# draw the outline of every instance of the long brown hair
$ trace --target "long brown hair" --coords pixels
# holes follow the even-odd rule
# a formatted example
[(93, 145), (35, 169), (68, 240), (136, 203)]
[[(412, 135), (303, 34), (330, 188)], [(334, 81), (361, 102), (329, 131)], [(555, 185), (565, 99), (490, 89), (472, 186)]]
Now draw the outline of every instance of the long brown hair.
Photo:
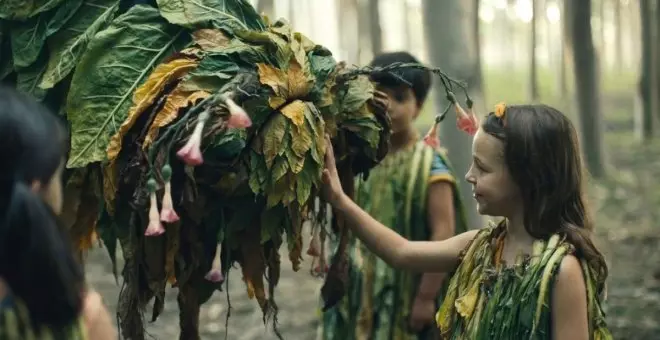
[(501, 118), (490, 112), (484, 121), (482, 127), (485, 132), (505, 142), (504, 157), (511, 176), (521, 190), (522, 198), (525, 203), (524, 224), (528, 233), (536, 238), (546, 239), (556, 233), (563, 235), (576, 249), (575, 256), (585, 260), (595, 272), (598, 287), (602, 288), (609, 272), (604, 257), (590, 238), (595, 225), (586, 200), (585, 179), (586, 175), (582, 164), (577, 133), (571, 121), (562, 113), (556, 109), (545, 105), (519, 105), (507, 106)]

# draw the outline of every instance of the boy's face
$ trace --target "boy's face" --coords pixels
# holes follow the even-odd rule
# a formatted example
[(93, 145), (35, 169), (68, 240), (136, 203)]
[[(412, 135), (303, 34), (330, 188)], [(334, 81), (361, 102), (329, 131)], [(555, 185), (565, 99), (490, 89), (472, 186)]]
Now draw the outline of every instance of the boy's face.
[(413, 91), (407, 86), (403, 85), (396, 87), (378, 87), (378, 89), (386, 94), (389, 99), (389, 112), (392, 122), (392, 133), (396, 134), (397, 133), (409, 129), (419, 113), (420, 109)]

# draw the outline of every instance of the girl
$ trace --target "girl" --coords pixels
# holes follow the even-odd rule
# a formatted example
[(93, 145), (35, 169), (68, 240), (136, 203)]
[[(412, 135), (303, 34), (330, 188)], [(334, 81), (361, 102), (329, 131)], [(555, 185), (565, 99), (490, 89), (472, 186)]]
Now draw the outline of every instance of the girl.
[(379, 223), (362, 210), (344, 194), (338, 178), (330, 142), (323, 177), (328, 201), (346, 216), (355, 234), (375, 253), (394, 267), (419, 272), (451, 272), (450, 286), (436, 317), (443, 339), (611, 339), (599, 304), (608, 270), (604, 259), (590, 239), (593, 223), (585, 202), (580, 154), (576, 133), (572, 123), (560, 112), (545, 105), (499, 106), (484, 119), (475, 136), (472, 147), (473, 162), (465, 178), (472, 185), (480, 214), (504, 217), (500, 224), (479, 230), (470, 231), (443, 241), (409, 241)]
[(83, 272), (76, 261), (66, 237), (57, 227), (54, 215), (60, 212), (62, 207), (62, 177), (65, 153), (65, 131), (55, 116), (33, 100), (3, 86), (0, 90), (0, 152), (5, 162), (0, 169), (0, 340), (34, 339), (116, 339), (116, 333), (99, 295), (90, 291), (85, 292)]

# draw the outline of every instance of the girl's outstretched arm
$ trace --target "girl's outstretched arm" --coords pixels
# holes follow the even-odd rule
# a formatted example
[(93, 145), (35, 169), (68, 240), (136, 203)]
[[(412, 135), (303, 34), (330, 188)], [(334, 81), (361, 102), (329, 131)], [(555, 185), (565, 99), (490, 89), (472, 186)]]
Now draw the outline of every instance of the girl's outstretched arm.
[(333, 149), (330, 141), (327, 137), (326, 145), (325, 168), (323, 172), (324, 187), (326, 200), (347, 219), (347, 223), (352, 229), (356, 236), (375, 254), (393, 267), (400, 269), (419, 272), (448, 272), (454, 269), (458, 263), (460, 253), (476, 235), (477, 231), (470, 231), (442, 241), (410, 241), (382, 224), (369, 215), (356, 204), (343, 192), (336, 168)]

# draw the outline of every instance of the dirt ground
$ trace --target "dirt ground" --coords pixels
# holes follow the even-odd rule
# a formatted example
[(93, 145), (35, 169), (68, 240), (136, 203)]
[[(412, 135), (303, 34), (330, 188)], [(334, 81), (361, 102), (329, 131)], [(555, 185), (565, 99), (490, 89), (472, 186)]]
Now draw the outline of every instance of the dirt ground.
[[(590, 185), (593, 206), (597, 217), (597, 243), (603, 251), (610, 267), (610, 278), (608, 284), (608, 296), (605, 308), (609, 325), (616, 340), (645, 340), (660, 339), (660, 279), (653, 277), (660, 272), (660, 222), (660, 182), (656, 183), (660, 175), (660, 148), (629, 151), (634, 149), (621, 146), (620, 150), (614, 150), (611, 162), (615, 165), (611, 175), (614, 179)], [(270, 328), (263, 325), (261, 314), (256, 302), (247, 298), (245, 287), (236, 273), (229, 280), (229, 290), (232, 307), (229, 329), (225, 329), (225, 319), (227, 311), (226, 294), (217, 292), (202, 309), (200, 328), (203, 339), (223, 339), (226, 331), (229, 340), (276, 339)], [(285, 339), (303, 340), (316, 338), (318, 297), (322, 281), (311, 276), (308, 271), (309, 263), (305, 263), (301, 271), (294, 273), (284, 253), (281, 280), (277, 292), (278, 296), (280, 329)], [(119, 290), (111, 271), (111, 266), (104, 249), (96, 249), (88, 254), (86, 271), (91, 284), (101, 292), (110, 308), (114, 311)], [(153, 339), (164, 340), (178, 339), (178, 313), (176, 299), (176, 293), (173, 289), (169, 292), (164, 312), (156, 322), (148, 325), (147, 329)]]

